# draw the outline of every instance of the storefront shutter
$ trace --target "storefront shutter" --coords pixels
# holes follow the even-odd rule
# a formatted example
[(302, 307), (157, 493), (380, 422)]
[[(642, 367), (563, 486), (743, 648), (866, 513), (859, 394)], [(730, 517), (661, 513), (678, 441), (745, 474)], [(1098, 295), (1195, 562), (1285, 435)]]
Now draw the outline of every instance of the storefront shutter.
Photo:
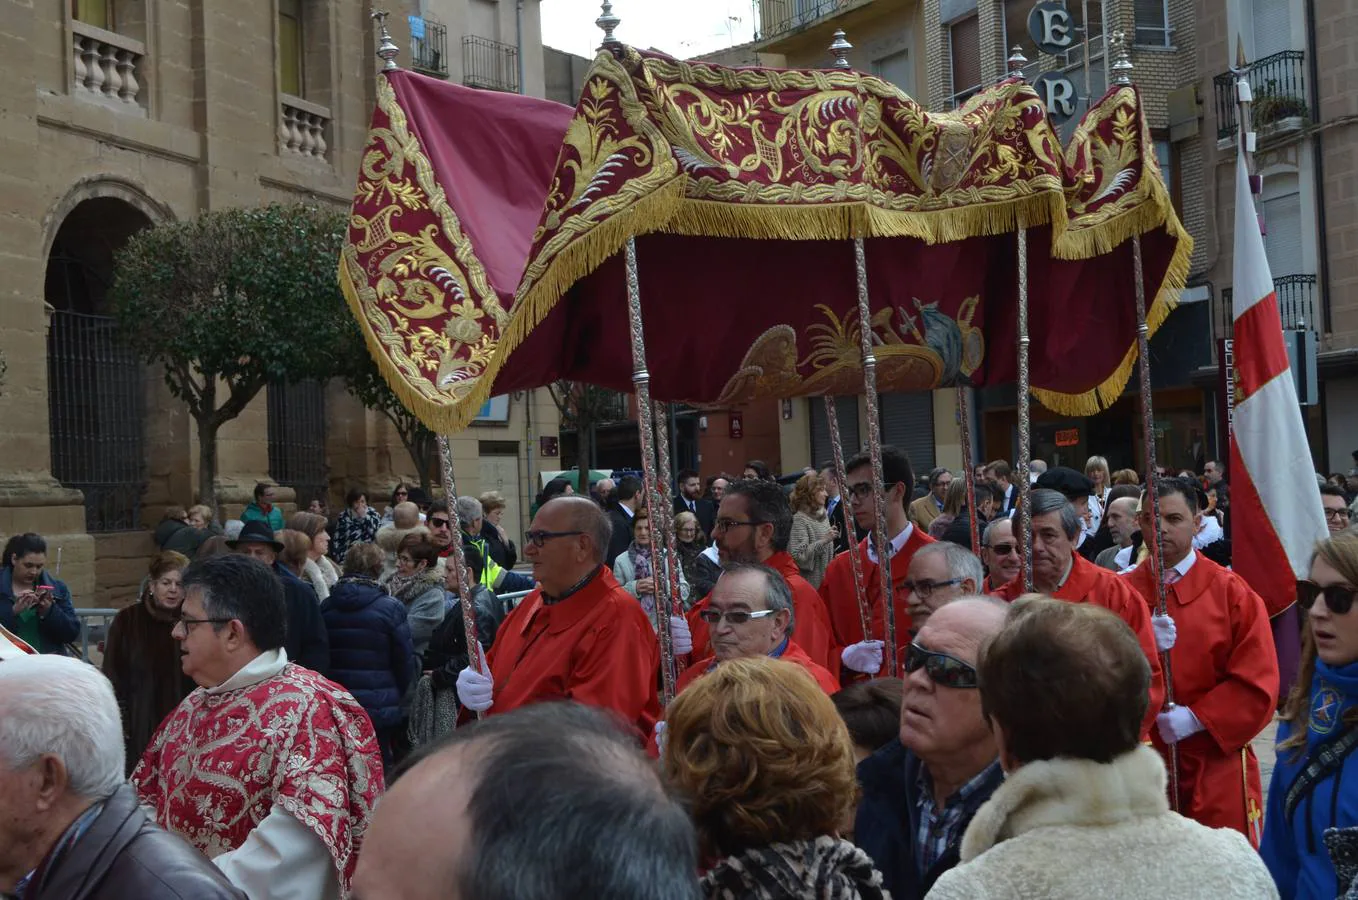
[(901, 449), (906, 452), (917, 475), (926, 473), (935, 466), (935, 443), (933, 409), (933, 396), (931, 392), (895, 393), (880, 395), (879, 408), (881, 418), (883, 442)]
[[(811, 464), (818, 468), (824, 465), (833, 463), (833, 451), (823, 398), (813, 397), (808, 400), (811, 412)], [(857, 396), (842, 396), (836, 398), (835, 403), (843, 450), (846, 461), (860, 451), (858, 400)]]

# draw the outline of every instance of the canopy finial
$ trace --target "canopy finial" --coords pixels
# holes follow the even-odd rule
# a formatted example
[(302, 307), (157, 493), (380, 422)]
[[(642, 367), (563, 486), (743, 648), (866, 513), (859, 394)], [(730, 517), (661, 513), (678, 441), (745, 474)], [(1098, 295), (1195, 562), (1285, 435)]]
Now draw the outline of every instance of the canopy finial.
[(840, 28), (833, 33), (833, 40), (828, 49), (834, 54), (833, 68), (850, 71), (851, 67), (847, 57), (848, 52), (853, 49), (853, 45), (847, 41), (845, 31)]
[(393, 40), (386, 23), (389, 11), (374, 9), (371, 13), (371, 17), (378, 25), (378, 47), (375, 54), (384, 61), (380, 71), (387, 72), (400, 70), (395, 60), (400, 50)]
[(620, 23), (620, 18), (614, 14), (610, 0), (603, 0), (601, 15), (597, 18), (595, 24), (605, 33), (601, 48), (611, 48), (622, 44), (615, 36), (614, 32)]

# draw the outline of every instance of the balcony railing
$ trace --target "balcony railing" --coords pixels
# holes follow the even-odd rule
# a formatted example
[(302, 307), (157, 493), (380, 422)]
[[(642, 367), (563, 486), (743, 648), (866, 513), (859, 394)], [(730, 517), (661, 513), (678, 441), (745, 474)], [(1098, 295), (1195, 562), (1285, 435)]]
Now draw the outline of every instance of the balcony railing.
[(476, 36), (463, 37), (463, 84), (472, 87), (509, 92), (519, 92), (518, 68), (518, 52), (515, 46)]
[[(1317, 279), (1315, 275), (1295, 274), (1277, 277), (1273, 281), (1278, 304), (1282, 328), (1286, 330), (1297, 330), (1302, 329), (1319, 332), (1323, 331), (1316, 299), (1316, 289)], [(1229, 338), (1233, 336), (1233, 288), (1225, 288), (1220, 293), (1218, 338)]]
[(72, 56), (74, 94), (122, 110), (144, 114), (142, 61), (145, 55), (145, 47), (141, 42), (76, 20), (71, 22), (73, 39)]
[(759, 6), (760, 18), (755, 36), (756, 40), (770, 39), (808, 25), (849, 5), (854, 0), (762, 0)]
[(331, 119), (330, 109), (284, 93), (281, 97), (281, 110), (279, 136), (280, 152), (286, 155), (318, 160), (324, 160), (328, 149), (325, 134)]
[(413, 66), (416, 71), (436, 77), (447, 78), (449, 74), (447, 54), (447, 30), (445, 25), (411, 16)]
[[(1263, 134), (1302, 127), (1311, 114), (1305, 80), (1305, 52), (1298, 50), (1288, 50), (1266, 57), (1250, 65), (1247, 76), (1252, 96), (1251, 114), (1253, 127)], [(1228, 139), (1237, 132), (1237, 102), (1234, 73), (1227, 72), (1214, 77), (1214, 87), (1219, 141)]]

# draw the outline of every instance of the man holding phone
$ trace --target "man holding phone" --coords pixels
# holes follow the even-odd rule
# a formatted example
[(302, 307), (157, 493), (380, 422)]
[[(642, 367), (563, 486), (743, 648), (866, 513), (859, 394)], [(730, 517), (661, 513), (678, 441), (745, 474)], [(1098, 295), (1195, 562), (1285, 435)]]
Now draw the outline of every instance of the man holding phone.
[(65, 655), (65, 645), (78, 639), (80, 632), (80, 622), (74, 611), (69, 591), (65, 584), (45, 572), (47, 546), (43, 538), (34, 532), (11, 537), (5, 545), (3, 567), (0, 571), (0, 624), (40, 652)]

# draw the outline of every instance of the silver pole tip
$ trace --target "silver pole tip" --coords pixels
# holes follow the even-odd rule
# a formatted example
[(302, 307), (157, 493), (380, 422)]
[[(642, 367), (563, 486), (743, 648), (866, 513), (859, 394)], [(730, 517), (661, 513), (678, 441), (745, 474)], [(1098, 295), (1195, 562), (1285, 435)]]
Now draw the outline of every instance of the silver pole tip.
[(1011, 53), (1007, 60), (1007, 78), (1011, 78), (1023, 80), (1024, 76), (1023, 70), (1029, 61), (1024, 55), (1020, 46), (1016, 44), (1011, 50)]
[(833, 68), (847, 70), (851, 69), (847, 56), (848, 52), (853, 49), (853, 45), (847, 41), (845, 32), (841, 29), (837, 29), (833, 35), (833, 41), (828, 48), (834, 56)]
[(1110, 43), (1113, 51), (1114, 61), (1111, 66), (1114, 84), (1131, 86), (1133, 67), (1129, 45), (1124, 32), (1118, 31), (1112, 34)]
[(611, 48), (622, 44), (615, 36), (614, 32), (620, 23), (620, 18), (614, 14), (610, 0), (603, 0), (601, 14), (596, 20), (595, 24), (605, 33), (601, 48)]
[(391, 38), (386, 22), (389, 12), (385, 10), (374, 9), (371, 13), (371, 18), (378, 24), (378, 47), (375, 55), (384, 61), (380, 71), (388, 72), (399, 70), (395, 60), (400, 50)]

